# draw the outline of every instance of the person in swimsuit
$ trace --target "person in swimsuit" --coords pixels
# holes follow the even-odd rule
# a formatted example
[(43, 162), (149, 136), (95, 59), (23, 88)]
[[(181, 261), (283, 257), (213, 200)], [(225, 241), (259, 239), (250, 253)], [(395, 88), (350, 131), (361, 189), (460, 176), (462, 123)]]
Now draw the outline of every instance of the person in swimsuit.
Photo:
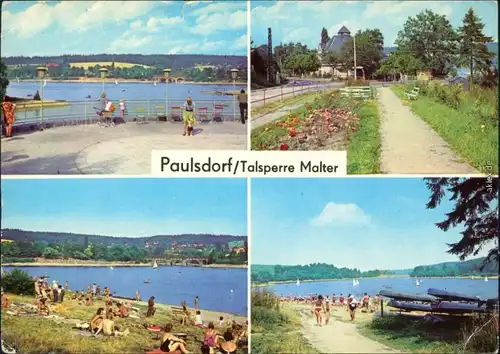
[(5, 126), (5, 136), (8, 137), (12, 137), (12, 127), (15, 121), (15, 110), (16, 106), (13, 102), (12, 104), (10, 97), (6, 96), (5, 96), (3, 101), (2, 104), (2, 108)]
[(174, 352), (179, 350), (182, 353), (189, 353), (186, 348), (187, 343), (183, 340), (175, 336), (171, 333), (173, 328), (172, 324), (168, 323), (165, 327), (163, 336), (162, 336), (160, 349), (164, 352)]
[(317, 323), (318, 326), (322, 326), (322, 314), (325, 310), (324, 302), (323, 300), (323, 296), (321, 295), (319, 295), (314, 302), (313, 311), (316, 317)]
[(343, 294), (340, 294), (339, 298), (339, 302), (340, 306), (343, 306), (345, 298), (344, 300), (344, 298)]
[(332, 306), (336, 306), (336, 296), (334, 293), (332, 296)]
[(328, 296), (325, 301), (325, 325), (328, 325), (330, 317), (330, 302), (328, 298)]
[(195, 105), (190, 96), (188, 96), (183, 106), (184, 108), (183, 114), (184, 130), (183, 136), (187, 136), (185, 135), (192, 136), (193, 134), (193, 127), (196, 121)]
[(101, 330), (102, 332), (102, 325), (105, 315), (104, 311), (105, 309), (101, 307), (102, 308), (98, 308), (96, 312), (93, 316), (90, 322), (90, 330), (92, 333), (97, 335)]
[(215, 329), (214, 323), (210, 322), (207, 329), (205, 330), (204, 339), (203, 343), (208, 346), (214, 348), (218, 346), (219, 335), (217, 331)]
[(352, 322), (355, 318), (355, 316), (358, 303), (356, 299), (351, 295), (350, 295), (347, 300), (347, 303), (350, 316)]
[(195, 309), (198, 310), (199, 310), (199, 298), (197, 295), (194, 300)]
[(155, 297), (153, 296), (152, 295), (148, 301), (148, 307), (146, 317), (153, 317), (156, 311), (155, 304), (154, 299), (155, 301)]
[(369, 306), (370, 298), (366, 292), (363, 297), (363, 300), (362, 305), (363, 309), (367, 311), (369, 310)]

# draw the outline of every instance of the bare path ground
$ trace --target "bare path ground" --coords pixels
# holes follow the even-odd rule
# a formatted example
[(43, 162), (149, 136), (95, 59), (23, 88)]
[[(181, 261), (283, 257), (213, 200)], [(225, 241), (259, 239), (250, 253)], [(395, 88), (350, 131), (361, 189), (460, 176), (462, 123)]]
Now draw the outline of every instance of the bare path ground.
[(389, 87), (378, 88), (378, 101), (381, 111), (381, 134), (382, 138), (381, 167), (382, 173), (395, 174), (471, 174), (479, 172), (472, 167), (454, 152), (450, 148), (446, 142), (426, 123), (420, 118), (414, 115), (408, 106), (405, 106)]
[(305, 308), (301, 305), (300, 312), (304, 329), (304, 335), (315, 348), (323, 353), (396, 353), (401, 351), (395, 350), (361, 335), (358, 331), (356, 324), (343, 322), (335, 319), (337, 312), (346, 312), (343, 308), (332, 309), (333, 313), (330, 322), (327, 326), (318, 327), (314, 315), (310, 313), (310, 307)]
[(303, 106), (303, 104), (299, 104), (297, 105), (287, 106), (280, 108), (275, 111), (262, 115), (254, 117), (252, 117), (252, 121), (251, 124), (252, 130), (285, 116), (290, 112), (294, 110)]

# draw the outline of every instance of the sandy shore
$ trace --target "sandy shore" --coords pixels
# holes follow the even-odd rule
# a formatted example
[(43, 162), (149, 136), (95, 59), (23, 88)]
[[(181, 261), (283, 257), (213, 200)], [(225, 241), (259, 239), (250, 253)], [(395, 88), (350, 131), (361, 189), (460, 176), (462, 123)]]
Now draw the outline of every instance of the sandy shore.
[[(102, 79), (91, 78), (93, 79), (81, 80), (64, 80), (44, 79), (48, 82), (65, 83), (102, 83)], [(232, 85), (233, 83), (232, 81), (226, 81), (204, 82), (183, 81), (177, 83), (179, 84), (202, 85)], [(116, 80), (120, 83), (133, 83), (152, 84), (155, 82), (152, 80), (146, 81), (127, 79), (109, 79), (109, 78), (103, 81), (107, 83), (112, 83), (114, 84)], [(238, 81), (234, 84), (237, 86), (247, 86), (247, 82), (238, 82)], [(38, 82), (41, 80), (20, 80), (20, 82)], [(172, 81), (170, 84), (174, 84)]]
[[(114, 262), (106, 263), (48, 263), (38, 262), (36, 263), (2, 263), (2, 266), (9, 267), (115, 267), (151, 267), (151, 263), (136, 264), (130, 263), (112, 263)], [(209, 264), (211, 265), (195, 266), (175, 265), (177, 266), (186, 267), (214, 268), (248, 268), (248, 265), (222, 264)], [(170, 267), (170, 265), (164, 265), (160, 264), (159, 267)]]

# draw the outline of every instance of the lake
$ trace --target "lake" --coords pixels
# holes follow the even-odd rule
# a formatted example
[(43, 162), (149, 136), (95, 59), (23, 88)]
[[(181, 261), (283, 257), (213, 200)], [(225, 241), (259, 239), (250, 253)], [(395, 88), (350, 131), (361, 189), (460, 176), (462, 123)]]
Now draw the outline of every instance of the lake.
[[(155, 296), (155, 302), (180, 306), (182, 301), (186, 300), (190, 306), (194, 306), (194, 297), (199, 296), (199, 305), (201, 309), (230, 313), (247, 316), (247, 269), (237, 268), (222, 269), (218, 268), (188, 267), (160, 267), (156, 270), (149, 267), (117, 267), (111, 270), (107, 267), (18, 267), (32, 276), (48, 275), (50, 281), (57, 280), (63, 284), (67, 279), (70, 289), (76, 290), (87, 289), (87, 285), (97, 282), (103, 288), (107, 286), (119, 296), (134, 297), (137, 289), (140, 291), (141, 299), (146, 301), (151, 296)], [(10, 271), (13, 267), (5, 267), (3, 271)], [(150, 285), (143, 282), (147, 279), (151, 279)]]
[[(102, 103), (98, 101), (102, 91), (102, 83), (95, 83), (47, 82), (43, 92), (44, 100), (64, 100), (70, 102), (70, 106), (62, 107), (44, 107), (44, 120), (49, 120), (53, 117), (59, 119), (80, 118), (89, 114), (95, 117), (95, 111), (93, 107), (101, 108)], [(125, 101), (129, 114), (135, 114), (136, 108), (141, 107), (155, 115), (155, 106), (165, 105), (165, 83), (159, 83), (155, 85), (151, 83), (120, 83), (116, 85), (108, 81), (104, 86), (108, 97), (117, 107), (120, 99)], [(233, 91), (233, 85), (205, 85), (168, 83), (168, 95), (169, 107), (182, 105), (187, 96), (191, 96), (198, 108), (208, 107), (210, 113), (216, 102), (224, 102), (225, 110), (233, 114), (233, 96), (203, 93), (200, 91)], [(22, 82), (10, 81), (7, 91), (8, 96), (23, 98), (30, 98), (26, 95), (34, 95), (40, 87), (39, 82)], [(16, 113), (17, 121), (39, 119), (41, 110), (29, 110)], [(246, 85), (236, 85), (237, 90), (246, 89)], [(119, 111), (114, 113), (119, 116)], [(91, 99), (85, 98), (90, 95)]]
[(282, 296), (306, 296), (310, 294), (321, 294), (330, 296), (342, 294), (346, 295), (351, 293), (359, 297), (366, 293), (372, 296), (382, 290), (388, 290), (404, 292), (427, 293), (427, 288), (432, 288), (445, 289), (449, 291), (462, 293), (483, 298), (492, 298), (498, 296), (498, 280), (492, 278), (486, 283), (483, 278), (475, 280), (458, 278), (422, 279), (419, 287), (416, 286), (416, 280), (411, 278), (399, 277), (393, 278), (383, 278), (359, 279), (359, 286), (353, 287), (352, 280), (345, 280), (322, 282), (307, 282), (301, 283), (298, 287), (295, 283), (287, 284), (280, 284), (269, 286), (268, 289), (275, 291), (276, 294)]

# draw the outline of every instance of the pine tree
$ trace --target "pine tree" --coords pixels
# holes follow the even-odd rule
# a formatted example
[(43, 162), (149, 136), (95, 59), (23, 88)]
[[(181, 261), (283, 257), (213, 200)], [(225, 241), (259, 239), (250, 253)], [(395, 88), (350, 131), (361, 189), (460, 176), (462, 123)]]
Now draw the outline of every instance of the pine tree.
[(459, 63), (470, 68), (470, 75), (471, 83), (475, 71), (484, 72), (488, 70), (491, 64), (494, 54), (488, 51), (487, 44), (493, 42), (493, 38), (483, 34), (484, 25), (477, 16), (472, 8), (470, 8), (463, 19), (462, 25), (459, 29), (459, 49), (458, 53), (460, 58)]
[(497, 244), (499, 219), (498, 210), (498, 177), (489, 179), (485, 178), (425, 178), (426, 186), (431, 192), (431, 197), (426, 206), (429, 210), (437, 208), (447, 193), (450, 197), (449, 201), (454, 202), (454, 209), (446, 214), (447, 219), (436, 224), (439, 229), (446, 231), (459, 225), (463, 225), (462, 239), (455, 243), (448, 244), (449, 248), (448, 253), (458, 255), (461, 261), (472, 255), (476, 257), (483, 247), (492, 247), (489, 251), (481, 268), (490, 263), (499, 261), (499, 253)]

